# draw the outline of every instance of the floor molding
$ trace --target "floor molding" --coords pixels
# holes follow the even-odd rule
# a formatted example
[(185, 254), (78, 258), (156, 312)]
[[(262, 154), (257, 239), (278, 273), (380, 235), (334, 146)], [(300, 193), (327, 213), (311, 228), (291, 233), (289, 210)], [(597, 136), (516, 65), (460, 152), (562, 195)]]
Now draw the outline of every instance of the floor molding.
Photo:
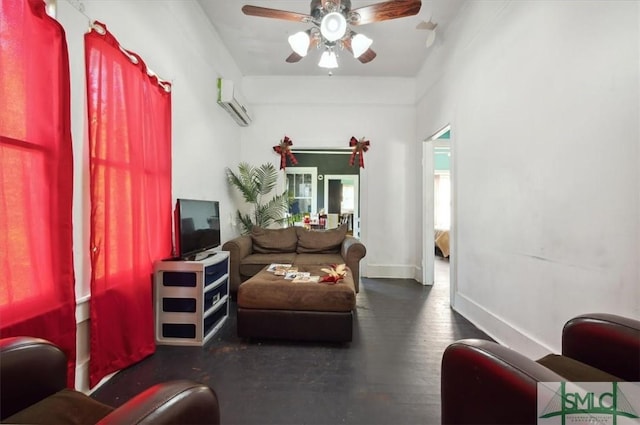
[(368, 264), (366, 268), (366, 277), (371, 278), (386, 278), (409, 279), (415, 279), (416, 275), (416, 267), (413, 265), (396, 265), (374, 264)]
[(510, 348), (530, 358), (536, 359), (553, 352), (559, 352), (551, 348), (546, 346), (497, 315), (489, 311), (471, 299), (458, 292), (455, 294), (454, 310), (460, 314), (500, 344)]

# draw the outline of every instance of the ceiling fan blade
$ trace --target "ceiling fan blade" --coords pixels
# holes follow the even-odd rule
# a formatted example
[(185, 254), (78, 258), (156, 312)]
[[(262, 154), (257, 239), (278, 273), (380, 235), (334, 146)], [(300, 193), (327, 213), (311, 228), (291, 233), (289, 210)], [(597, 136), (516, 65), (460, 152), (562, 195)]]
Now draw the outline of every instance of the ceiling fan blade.
[(357, 58), (361, 63), (365, 64), (370, 62), (378, 55), (370, 48)]
[(360, 25), (411, 16), (416, 15), (420, 10), (422, 1), (418, 0), (392, 0), (358, 8), (351, 11), (349, 15), (352, 25)]
[(303, 57), (295, 52), (292, 52), (286, 59), (285, 61), (288, 63), (295, 63), (300, 61)]
[(257, 6), (246, 5), (242, 7), (242, 12), (246, 15), (278, 19), (300, 22), (306, 23), (312, 21), (312, 17), (306, 14), (294, 12), (261, 7)]

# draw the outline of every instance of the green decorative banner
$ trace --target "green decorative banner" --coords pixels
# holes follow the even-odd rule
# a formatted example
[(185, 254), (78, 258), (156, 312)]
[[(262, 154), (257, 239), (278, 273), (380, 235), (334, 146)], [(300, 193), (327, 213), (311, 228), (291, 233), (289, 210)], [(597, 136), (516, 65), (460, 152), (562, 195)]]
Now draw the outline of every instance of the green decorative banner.
[(538, 395), (537, 399), (538, 425), (577, 425), (581, 424), (640, 425), (640, 383), (634, 382), (540, 382), (538, 386)]

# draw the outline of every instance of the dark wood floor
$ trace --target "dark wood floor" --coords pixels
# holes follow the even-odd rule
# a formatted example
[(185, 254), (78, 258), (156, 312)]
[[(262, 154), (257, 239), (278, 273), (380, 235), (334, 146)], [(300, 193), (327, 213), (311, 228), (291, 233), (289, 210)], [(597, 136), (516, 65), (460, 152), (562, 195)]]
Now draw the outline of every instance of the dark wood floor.
[(153, 384), (173, 379), (190, 379), (202, 382), (212, 387), (220, 399), (222, 424), (436, 424), (440, 422), (440, 362), (443, 351), (449, 343), (462, 338), (491, 338), (449, 308), (449, 289), (442, 267), (447, 265), (439, 258), (434, 287), (425, 287), (412, 280), (363, 278), (357, 301), (357, 311), (354, 322), (354, 340), (348, 344), (316, 344), (275, 341), (244, 341), (235, 336), (235, 303), (229, 319), (219, 334), (203, 348), (158, 346), (156, 353), (147, 359), (119, 373), (92, 395), (96, 399), (116, 407)]

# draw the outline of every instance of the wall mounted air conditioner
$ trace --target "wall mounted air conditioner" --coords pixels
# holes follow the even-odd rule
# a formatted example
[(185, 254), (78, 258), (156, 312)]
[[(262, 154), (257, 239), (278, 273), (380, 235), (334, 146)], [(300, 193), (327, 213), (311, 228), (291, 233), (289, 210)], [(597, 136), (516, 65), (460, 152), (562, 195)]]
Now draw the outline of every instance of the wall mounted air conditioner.
[(218, 78), (217, 82), (218, 86), (218, 104), (224, 108), (234, 119), (240, 126), (248, 126), (251, 122), (251, 118), (246, 107), (245, 106), (241, 96), (237, 91), (234, 91), (234, 83), (230, 80)]

